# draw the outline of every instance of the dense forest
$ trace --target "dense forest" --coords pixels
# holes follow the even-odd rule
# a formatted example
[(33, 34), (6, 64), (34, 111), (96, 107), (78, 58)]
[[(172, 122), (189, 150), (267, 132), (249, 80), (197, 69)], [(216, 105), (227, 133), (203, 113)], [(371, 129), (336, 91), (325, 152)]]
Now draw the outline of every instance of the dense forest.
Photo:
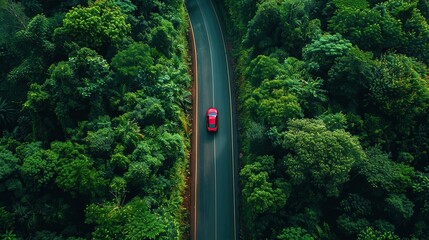
[(20, 0), (0, 0), (0, 238), (5, 240), (22, 239), (42, 240), (115, 239), (184, 239), (189, 229), (183, 197), (186, 186), (190, 143), (189, 118), (191, 108), (188, 48), (186, 36), (188, 25), (183, 0)]
[[(222, 5), (231, 35), (237, 100), (240, 154), (240, 238), (245, 239), (291, 239), (424, 240), (429, 236), (429, 0), (223, 0)], [(183, 208), (190, 144), (190, 82), (186, 36), (188, 21), (182, 0), (0, 0), (0, 238), (5, 240), (162, 239), (182, 239), (188, 236), (188, 212)]]
[(223, 2), (233, 42), (233, 51), (239, 121), (241, 212), (241, 239), (351, 239), (366, 240), (429, 239), (429, 0), (225, 0)]

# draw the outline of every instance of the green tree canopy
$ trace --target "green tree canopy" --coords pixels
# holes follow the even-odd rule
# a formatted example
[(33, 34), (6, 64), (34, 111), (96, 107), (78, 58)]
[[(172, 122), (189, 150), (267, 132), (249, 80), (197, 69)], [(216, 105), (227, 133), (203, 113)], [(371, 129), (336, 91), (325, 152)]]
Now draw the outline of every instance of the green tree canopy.
[(78, 44), (82, 47), (86, 47), (98, 50), (107, 45), (117, 46), (130, 32), (130, 25), (126, 20), (126, 14), (122, 12), (121, 8), (110, 2), (105, 0), (98, 0), (88, 6), (89, 7), (80, 6), (72, 8), (66, 15), (63, 21), (63, 26), (55, 30), (55, 35), (57, 41), (74, 42)]
[(120, 85), (124, 86), (131, 91), (136, 90), (143, 85), (139, 82), (142, 77), (137, 77), (140, 75), (144, 75), (148, 81), (152, 82), (153, 74), (151, 69), (154, 62), (153, 58), (151, 55), (150, 47), (146, 44), (142, 43), (133, 43), (126, 49), (122, 51), (118, 52), (118, 54), (113, 57), (111, 65), (113, 69), (117, 75), (116, 80), (120, 82)]
[(366, 150), (367, 160), (359, 162), (358, 166), (360, 173), (364, 175), (369, 183), (372, 187), (386, 190), (390, 192), (399, 193), (406, 192), (410, 186), (411, 188), (412, 180), (415, 174), (414, 170), (412, 167), (402, 163), (396, 163), (389, 159), (388, 154), (383, 152), (377, 148), (371, 148)]
[(332, 131), (328, 130), (323, 122), (319, 120), (303, 119), (296, 119), (288, 121), (288, 130), (283, 132), (277, 133), (273, 130), (272, 135), (276, 144), (287, 152), (283, 159), (283, 163), (286, 170), (285, 174), (293, 185), (298, 187), (302, 185), (311, 184), (312, 186), (325, 192), (327, 196), (338, 196), (342, 185), (348, 180), (350, 171), (352, 166), (355, 162), (360, 162), (365, 156), (357, 139), (343, 130), (336, 130)]
[(103, 113), (103, 106), (111, 81), (110, 67), (105, 59), (92, 50), (87, 48), (82, 48), (77, 52), (75, 56), (70, 57), (68, 61), (59, 63), (50, 67), (50, 76), (41, 87), (36, 84), (32, 85), (28, 95), (25, 107), (35, 113), (38, 118), (43, 118), (43, 116), (37, 116), (37, 114), (47, 109), (54, 112), (64, 130), (76, 125), (76, 120), (88, 119), (90, 117), (95, 117)]
[(388, 54), (383, 56), (380, 60), (379, 72), (370, 82), (370, 94), (371, 98), (381, 111), (389, 117), (401, 122), (405, 126), (409, 126), (415, 116), (419, 114), (429, 106), (428, 70), (426, 66), (404, 55)]
[(284, 207), (290, 194), (289, 186), (284, 180), (274, 178), (275, 159), (271, 156), (260, 156), (254, 160), (251, 164), (247, 164), (240, 170), (240, 180), (242, 187), (243, 208), (246, 209), (243, 220), (248, 228), (253, 230), (248, 235), (256, 238), (260, 237), (260, 234), (265, 231), (273, 220), (272, 219), (264, 217), (269, 216)]
[(86, 208), (86, 223), (95, 224), (95, 230), (92, 234), (93, 239), (114, 240), (119, 238), (128, 240), (147, 239), (165, 239), (161, 236), (166, 230), (166, 226), (159, 214), (153, 213), (151, 212), (150, 207), (144, 199), (136, 197), (122, 207), (118, 207), (115, 203), (108, 203), (101, 205), (92, 204)]
[(282, 23), (282, 18), (279, 1), (271, 0), (267, 0), (269, 1), (264, 1), (259, 5), (255, 15), (249, 23), (248, 29), (244, 39), (244, 43), (246, 47), (253, 47), (256, 54), (261, 54), (264, 50), (271, 49), (277, 46), (280, 46), (282, 31), (281, 25)]
[(277, 239), (282, 240), (314, 240), (314, 239), (306, 230), (299, 227), (289, 227), (283, 229), (280, 235), (277, 236)]
[(258, 87), (264, 80), (272, 80), (276, 77), (285, 73), (277, 59), (273, 58), (263, 55), (259, 55), (252, 60), (248, 66), (245, 71), (246, 80), (248, 80), (254, 87)]
[(173, 25), (170, 21), (163, 19), (160, 22), (160, 24), (151, 30), (151, 46), (153, 46), (161, 53), (165, 56), (167, 57), (171, 57), (172, 56), (173, 44), (174, 38), (176, 34), (176, 32)]
[(69, 193), (74, 197), (81, 195), (94, 198), (103, 194), (106, 184), (105, 180), (97, 169), (94, 168), (94, 163), (85, 153), (84, 146), (69, 141), (65, 142), (53, 142), (51, 145), (51, 150), (58, 155), (57, 164), (57, 169), (56, 170), (58, 174), (56, 177), (55, 182), (59, 188)]
[(362, 8), (343, 7), (335, 13), (335, 15), (329, 20), (329, 27), (332, 31), (340, 34), (344, 37), (364, 50), (370, 50), (376, 53), (381, 53), (390, 48), (400, 48), (404, 40), (404, 35), (401, 28), (401, 21), (395, 18), (385, 11), (381, 12), (376, 9)]
[(378, 62), (373, 60), (371, 52), (365, 52), (353, 46), (346, 54), (337, 58), (331, 68), (329, 69), (327, 81), (324, 82), (324, 87), (331, 97), (331, 101), (341, 105), (346, 109), (354, 112), (359, 111), (358, 107), (363, 105), (369, 90), (369, 83), (376, 73), (376, 70), (378, 66)]
[(400, 238), (398, 236), (391, 232), (381, 232), (370, 227), (369, 227), (360, 232), (357, 237), (357, 240), (369, 240), (373, 239), (384, 240), (400, 240)]
[(340, 34), (337, 33), (333, 35), (326, 34), (317, 39), (313, 40), (310, 44), (306, 45), (303, 50), (303, 58), (309, 66), (310, 71), (314, 71), (318, 75), (323, 76), (330, 69), (334, 62), (336, 58), (346, 55), (352, 48), (352, 43), (348, 40), (343, 38)]
[(29, 144), (26, 151), (31, 151), (31, 153), (23, 159), (23, 162), (20, 168), (23, 177), (27, 185), (28, 186), (32, 186), (32, 191), (41, 191), (43, 187), (45, 187), (52, 183), (57, 174), (57, 163), (58, 155), (54, 152), (50, 150), (46, 150), (42, 149), (38, 146), (33, 144)]

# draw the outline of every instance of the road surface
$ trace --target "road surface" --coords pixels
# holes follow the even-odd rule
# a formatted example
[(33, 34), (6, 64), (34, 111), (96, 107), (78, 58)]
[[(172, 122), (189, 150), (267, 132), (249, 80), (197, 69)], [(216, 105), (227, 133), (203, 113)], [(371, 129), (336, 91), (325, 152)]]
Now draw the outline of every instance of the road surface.
[[(194, 134), (196, 135), (196, 161), (194, 173), (195, 182), (192, 202), (194, 209), (192, 218), (194, 225), (192, 229), (192, 238), (199, 240), (227, 240), (238, 239), (237, 172), (237, 147), (234, 129), (233, 104), (231, 70), (229, 64), (227, 50), (224, 36), (219, 19), (214, 6), (210, 0), (187, 0), (186, 4), (189, 14), (194, 35), (196, 54), (196, 72), (197, 80), (195, 92), (197, 96), (196, 107), (194, 119), (196, 125)], [(217, 133), (207, 133), (205, 114), (209, 107), (216, 107), (219, 112), (219, 128)]]

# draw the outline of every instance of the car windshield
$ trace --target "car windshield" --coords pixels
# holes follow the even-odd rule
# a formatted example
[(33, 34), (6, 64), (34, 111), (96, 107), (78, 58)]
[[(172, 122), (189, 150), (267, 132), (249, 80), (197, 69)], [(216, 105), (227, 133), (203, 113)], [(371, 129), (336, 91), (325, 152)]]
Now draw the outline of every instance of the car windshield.
[(215, 128), (216, 126), (216, 124), (209, 124), (208, 126), (211, 128)]
[(209, 113), (208, 116), (215, 117), (216, 117), (216, 113)]

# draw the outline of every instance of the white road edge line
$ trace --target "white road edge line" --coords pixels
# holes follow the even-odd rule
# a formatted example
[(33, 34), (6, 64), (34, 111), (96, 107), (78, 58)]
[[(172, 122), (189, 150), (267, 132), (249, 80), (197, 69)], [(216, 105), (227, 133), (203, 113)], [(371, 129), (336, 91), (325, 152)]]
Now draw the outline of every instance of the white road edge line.
[(196, 44), (194, 34), (193, 26), (190, 18), (189, 17), (190, 22), (190, 26), (192, 34), (193, 48), (194, 46), (193, 56), (195, 60), (194, 65), (195, 63), (195, 81), (194, 85), (195, 89), (195, 100), (196, 98), (195, 105), (196, 109), (194, 118), (195, 130), (194, 136), (195, 140), (194, 149), (195, 147), (195, 157), (194, 155), (195, 163), (195, 179), (194, 200), (194, 225), (195, 223), (194, 230), (194, 237), (196, 238), (197, 221), (196, 214), (197, 199), (198, 175), (198, 121), (198, 58), (196, 52)]

